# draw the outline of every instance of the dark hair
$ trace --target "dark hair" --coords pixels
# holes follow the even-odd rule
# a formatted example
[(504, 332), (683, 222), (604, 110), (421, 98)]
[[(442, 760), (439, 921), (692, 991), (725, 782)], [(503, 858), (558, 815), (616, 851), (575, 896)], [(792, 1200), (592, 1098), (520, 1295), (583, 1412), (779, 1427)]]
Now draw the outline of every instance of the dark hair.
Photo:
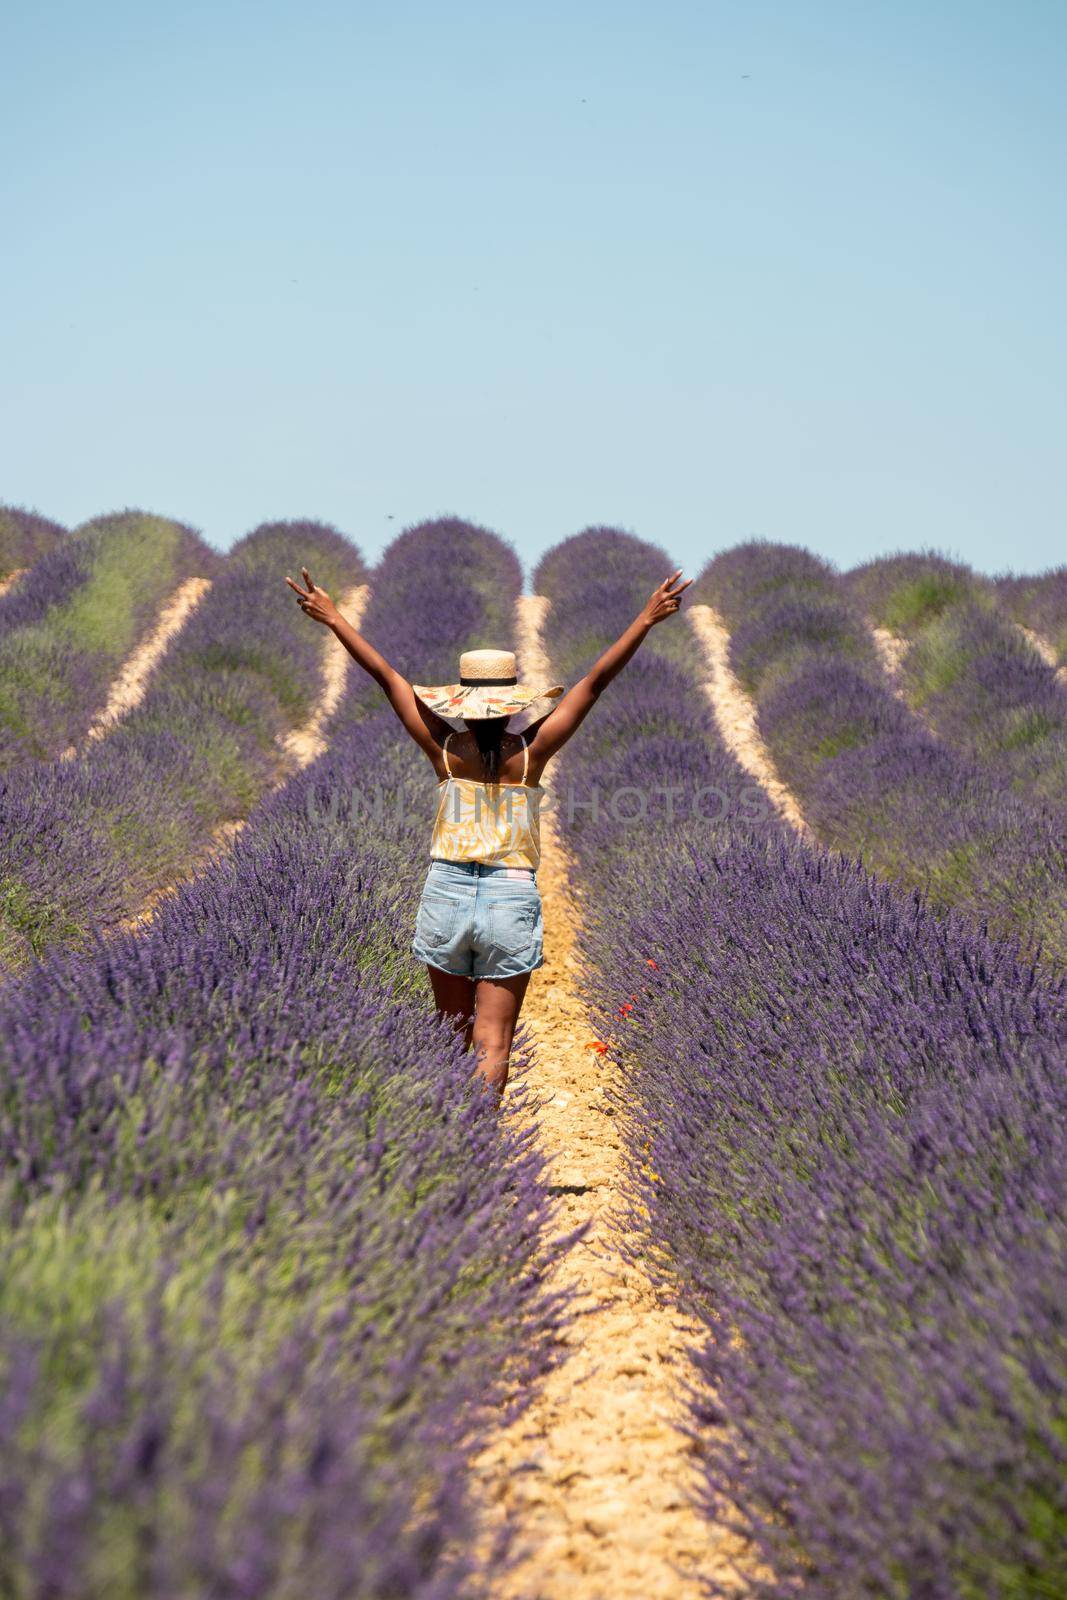
[(472, 719), (465, 724), (474, 736), (482, 761), (485, 772), (485, 782), (492, 784), (498, 783), (502, 762), (502, 742), (508, 720), (507, 715), (482, 719)]

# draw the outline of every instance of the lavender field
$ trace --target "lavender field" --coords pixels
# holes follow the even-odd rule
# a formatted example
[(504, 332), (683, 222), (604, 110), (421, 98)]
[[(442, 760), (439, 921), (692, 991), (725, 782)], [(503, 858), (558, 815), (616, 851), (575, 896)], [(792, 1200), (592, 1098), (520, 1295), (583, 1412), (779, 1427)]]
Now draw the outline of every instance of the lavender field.
[[(409, 678), (446, 682), (466, 647), (531, 648), (519, 629), (523, 590), (542, 598), (537, 643), (557, 682), (574, 683), (676, 564), (669, 549), (602, 526), (561, 542), (527, 572), (505, 537), (452, 517), (407, 527), (373, 566), (341, 530), (316, 522), (264, 523), (219, 556), (184, 524), (130, 509), (68, 531), (33, 513), (0, 507), (0, 1586), (14, 1600), (392, 1600), (745, 1594), (775, 1600), (1067, 1600), (1067, 571), (986, 579), (934, 551), (896, 554), (845, 573), (800, 547), (754, 542), (709, 552), (677, 620), (656, 629), (549, 771), (556, 804), (545, 842), (545, 906), (573, 926), (574, 958), (535, 974), (504, 1108), (482, 1086), (408, 950), (434, 805), (434, 777), (371, 681), (348, 670), (338, 696), (323, 699), (327, 636), (294, 606), (282, 578), (304, 566), (335, 596), (362, 593), (360, 630)], [(654, 1504), (613, 1478), (577, 1533), (571, 1486), (615, 1469), (573, 1440), (566, 1375), (582, 1345), (575, 1194), (609, 1187), (596, 1246), (620, 1279), (636, 1272), (692, 1334), (667, 1376), (681, 1408), (688, 1476)], [(109, 692), (176, 590), (203, 579), (193, 604), (108, 721)], [(577, 1170), (569, 1094), (623, 1151), (617, 1182)], [(583, 1375), (572, 1405), (602, 1435), (637, 1359)], [(519, 1510), (473, 1465), (505, 1430), (516, 1430), (507, 1471), (551, 1486)], [(562, 1004), (585, 1079), (546, 1110)], [(683, 1502), (718, 1556), (682, 1562), (671, 1517)], [(552, 1545), (540, 1587), (530, 1589), (515, 1555), (531, 1539)], [(729, 641), (714, 671), (698, 611)], [(765, 771), (789, 791), (796, 826), (770, 800)], [(622, 1551), (624, 1525), (663, 1576)], [(313, 724), (318, 742), (298, 761), (292, 739)], [(574, 1553), (597, 1540), (603, 1578)], [(554, 1415), (543, 1425), (537, 1397), (552, 1383)]]

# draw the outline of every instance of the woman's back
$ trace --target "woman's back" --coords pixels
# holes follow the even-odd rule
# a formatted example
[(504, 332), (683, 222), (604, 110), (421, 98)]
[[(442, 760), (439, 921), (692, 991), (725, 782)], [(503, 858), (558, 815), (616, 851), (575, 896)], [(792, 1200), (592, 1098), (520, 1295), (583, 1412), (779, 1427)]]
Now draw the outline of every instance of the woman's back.
[[(539, 784), (530, 783), (529, 749), (526, 740), (519, 735), (520, 751), (501, 759), (499, 781), (489, 785), (483, 777), (465, 776), (451, 759), (449, 747), (454, 735), (448, 734), (441, 749), (446, 776), (440, 780), (437, 814), (432, 832), (430, 855), (435, 860), (479, 863), (536, 871), (540, 861), (539, 808), (544, 791)], [(482, 765), (477, 748), (467, 766)], [(518, 774), (511, 775), (516, 759), (522, 763)]]
[[(547, 760), (540, 761), (531, 753), (528, 738), (521, 734), (505, 733), (501, 742), (497, 782), (507, 785), (539, 785)], [(468, 729), (458, 732), (449, 732), (441, 748), (447, 775), (466, 781), (486, 783), (486, 771), (484, 758), (474, 737)]]

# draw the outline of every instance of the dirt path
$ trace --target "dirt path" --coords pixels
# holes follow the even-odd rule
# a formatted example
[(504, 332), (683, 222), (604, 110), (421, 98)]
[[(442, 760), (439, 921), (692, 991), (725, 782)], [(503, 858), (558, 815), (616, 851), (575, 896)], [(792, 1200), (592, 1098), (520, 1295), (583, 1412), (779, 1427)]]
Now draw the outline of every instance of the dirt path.
[(810, 832), (794, 796), (778, 777), (772, 758), (757, 729), (755, 704), (729, 665), (729, 635), (720, 617), (708, 604), (695, 604), (686, 609), (689, 623), (702, 648), (711, 675), (704, 687), (721, 737), (744, 771), (760, 785), (781, 817), (801, 835), (810, 839)]
[[(111, 686), (106, 704), (93, 720), (85, 735), (82, 748), (104, 737), (115, 724), (137, 706), (144, 697), (151, 674), (163, 656), (169, 644), (211, 587), (211, 579), (194, 577), (184, 581), (162, 608), (155, 626), (126, 660)], [(63, 752), (62, 759), (72, 759), (78, 752), (73, 745)]]
[[(494, 1592), (494, 1600), (692, 1600), (704, 1594), (698, 1575), (728, 1578), (740, 1549), (735, 1538), (716, 1528), (688, 1502), (693, 1458), (675, 1422), (685, 1416), (680, 1387), (694, 1375), (684, 1349), (701, 1338), (701, 1328), (660, 1299), (647, 1277), (622, 1259), (620, 1225), (614, 1214), (625, 1158), (622, 1132), (606, 1091), (618, 1072), (611, 1060), (586, 1047), (595, 1035), (579, 998), (575, 932), (578, 916), (570, 894), (568, 862), (548, 807), (542, 814), (542, 864), (538, 875), (544, 906), (546, 963), (532, 978), (522, 1016), (535, 1050), (530, 1087), (546, 1102), (537, 1113), (539, 1142), (551, 1158), (551, 1180), (559, 1194), (556, 1223), (561, 1233), (588, 1221), (590, 1231), (555, 1267), (556, 1282), (577, 1285), (581, 1314), (566, 1336), (566, 1358), (544, 1381), (522, 1418), (498, 1436), (473, 1466), (490, 1529), (506, 1519), (515, 1526), (526, 1555)], [(520, 675), (550, 677), (538, 636), (547, 602), (536, 596), (519, 601)]]
[[(345, 689), (351, 657), (333, 634), (327, 631), (323, 644), (321, 689), (306, 723), (280, 738), (279, 743), (287, 758), (285, 772), (274, 787), (279, 787), (297, 772), (304, 769), (325, 750), (327, 743), (323, 730), (328, 719), (337, 708)], [(246, 818), (223, 821), (212, 830), (210, 843), (195, 864), (195, 871), (202, 871), (227, 850), (246, 825)], [(142, 926), (151, 921), (160, 903), (179, 888), (189, 875), (184, 876), (151, 892), (138, 912), (117, 926), (126, 931)], [(341, 598), (339, 605), (348, 621), (358, 630), (370, 595), (370, 585), (364, 584), (350, 589)]]
[(902, 664), (909, 648), (909, 641), (867, 618), (867, 624), (875, 645), (878, 656), (895, 695), (907, 703), (902, 681)]
[(24, 574), (28, 569), (16, 569), (9, 573), (6, 577), (0, 578), (0, 597), (2, 597)]
[(1050, 642), (1037, 632), (1021, 624), (1015, 624), (1044, 662), (1055, 670), (1057, 678), (1061, 684), (1067, 684), (1067, 665), (1060, 666), (1055, 648)]

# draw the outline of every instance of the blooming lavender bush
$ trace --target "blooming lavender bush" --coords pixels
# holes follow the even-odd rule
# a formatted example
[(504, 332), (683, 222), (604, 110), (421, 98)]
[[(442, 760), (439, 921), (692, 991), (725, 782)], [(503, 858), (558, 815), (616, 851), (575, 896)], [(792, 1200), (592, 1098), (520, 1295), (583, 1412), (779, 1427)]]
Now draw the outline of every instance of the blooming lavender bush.
[[(547, 624), (546, 645), (552, 654), (555, 671), (568, 681), (581, 675), (599, 654), (635, 616), (658, 584), (675, 568), (670, 556), (662, 548), (617, 529), (595, 525), (557, 545), (542, 558), (533, 577), (534, 590), (552, 598)], [(658, 629), (651, 634), (641, 650), (685, 667), (689, 650), (684, 635)]]
[[(962, 676), (952, 694), (943, 686), (940, 706), (946, 725), (953, 696), (958, 722), (975, 730), (970, 749), (961, 734), (956, 749), (938, 739), (889, 689), (860, 610), (826, 563), (803, 566), (803, 582), (793, 588), (796, 550), (755, 541), (710, 561), (697, 586), (731, 626), (731, 663), (756, 694), (759, 732), (820, 842), (856, 856), (874, 871), (926, 891), (935, 906), (968, 908), (999, 931), (1034, 937), (1052, 962), (1067, 962), (1064, 885), (1067, 880), (1067, 842), (1055, 796), (1058, 741), (1051, 736), (1019, 743), (1014, 772), (993, 759), (993, 747), (1006, 748), (1044, 703), (1039, 697), (1009, 709), (1005, 695), (1001, 720), (972, 711), (985, 696)], [(927, 632), (956, 626), (961, 617), (990, 619), (988, 607), (960, 597), (967, 570), (928, 558), (897, 558), (865, 568), (859, 586), (878, 615), (933, 617), (923, 625)], [(1025, 759), (1048, 780), (1022, 793), (1016, 780)]]
[(287, 765), (278, 738), (308, 717), (320, 688), (323, 634), (309, 625), (284, 583), (285, 570), (307, 563), (319, 582), (343, 591), (366, 576), (360, 553), (333, 528), (313, 523), (265, 524), (236, 544), (223, 570), (164, 656), (141, 703), (104, 739), (70, 762), (40, 762), (0, 778), (0, 965), (19, 965), (56, 943), (83, 942), (91, 924), (106, 928), (133, 914), (151, 892), (188, 872), (220, 823), (243, 817)]
[[(238, 843), (232, 862), (211, 870), (166, 906), (144, 940), (123, 936), (94, 957), (46, 963), (8, 994), (4, 1028), (5, 1165), (13, 1177), (5, 1335), (47, 1375), (0, 1501), (20, 1482), (47, 1505), (75, 1491), (88, 1570), (106, 1572), (115, 1536), (124, 1572), (132, 1549), (158, 1542), (165, 1563), (146, 1591), (166, 1593), (165, 1573), (193, 1580), (205, 1538), (221, 1572), (259, 1551), (245, 1594), (289, 1594), (284, 1573), (321, 1558), (326, 1594), (395, 1594), (375, 1573), (393, 1562), (430, 1592), (446, 1543), (464, 1531), (450, 1486), (462, 1444), (486, 1427), (501, 1393), (489, 1375), (527, 1378), (543, 1360), (556, 1313), (540, 1295), (531, 1260), (546, 1201), (527, 1139), (504, 1131), (486, 1094), (472, 1085), (457, 1042), (428, 1012), (383, 953), (400, 945), (393, 881), (370, 841), (345, 847), (289, 826), (288, 837)], [(13, 1548), (36, 1574), (63, 1526), (22, 1516)], [(142, 1476), (124, 1461), (146, 1431), (156, 1435), (158, 1456)], [(246, 1521), (278, 1491), (277, 1474), (288, 1484), (279, 1519), (260, 1529)], [(203, 1433), (207, 1415), (232, 1409), (236, 1435)], [(372, 1462), (375, 1478), (351, 1504), (341, 1493)], [(107, 1313), (118, 1304), (126, 1332), (115, 1350)], [(61, 1189), (67, 1221), (57, 1245), (54, 1195)], [(316, 1557), (311, 1530), (324, 1524), (329, 1547)], [(139, 1375), (159, 1361), (163, 1393)], [(160, 1262), (165, 1273), (163, 1309), (154, 1304)], [(95, 1437), (101, 1406), (115, 1432)]]
[[(462, 1472), (463, 1456), (498, 1419), (502, 1399), (546, 1364), (563, 1306), (545, 1290), (538, 1244), (548, 1201), (529, 1134), (501, 1121), (450, 1029), (433, 1017), (407, 934), (419, 888), (411, 858), (425, 849), (433, 778), (422, 773), (426, 811), (396, 806), (353, 823), (331, 811), (330, 799), (378, 776), (395, 787), (422, 759), (387, 712), (347, 718), (322, 758), (259, 806), (232, 852), (165, 903), (145, 936), (123, 935), (88, 953), (52, 956), (0, 995), (0, 1127), (10, 1171), (0, 1357), (26, 1397), (4, 1418), (0, 1572), (7, 1584), (81, 1595), (209, 1593), (288, 1600), (302, 1596), (442, 1599), (477, 1593)], [(415, 649), (431, 678), (473, 641), (436, 602), (430, 540), (407, 539), (422, 590), (377, 576), (365, 631), (394, 660)], [(455, 552), (473, 565), (480, 540), (459, 533)]]
[(749, 692), (760, 696), (829, 653), (872, 676), (880, 669), (873, 639), (860, 620), (831, 593), (819, 595), (803, 590), (781, 592), (739, 623), (731, 637), (730, 661), (737, 677)]
[(992, 585), (953, 565), (952, 586), (945, 589), (937, 606), (915, 607), (916, 584), (931, 580), (914, 578), (913, 563), (890, 558), (869, 563), (844, 577), (848, 591), (863, 598), (879, 619), (898, 618), (893, 629), (910, 642), (902, 666), (903, 685), (910, 703), (922, 711), (928, 723), (947, 744), (1014, 787), (1021, 795), (1062, 805), (1067, 797), (1067, 693), (1035, 646), (1000, 613)]
[(54, 547), (65, 535), (65, 530), (59, 525), (24, 508), (0, 504), (0, 582), (14, 571), (28, 568)]
[(974, 573), (969, 567), (930, 549), (915, 553), (902, 552), (866, 563), (851, 570), (842, 583), (856, 604), (876, 623), (899, 635), (910, 638), (916, 631), (962, 602), (990, 602), (995, 594), (992, 581)]
[[(391, 663), (414, 683), (454, 682), (459, 676), (458, 654), (466, 648), (503, 648), (513, 637), (515, 600), (522, 587), (522, 569), (513, 549), (494, 532), (454, 517), (427, 520), (404, 530), (388, 547), (374, 575), (374, 592), (388, 595), (389, 612), (379, 611), (377, 598), (370, 622), (386, 629)], [(381, 691), (369, 678), (358, 677), (339, 709), (335, 727), (382, 707)]]
[[(707, 830), (636, 831), (610, 819), (567, 829), (582, 891), (586, 977), (602, 1035), (626, 1069), (631, 1203), (666, 1292), (676, 1292), (709, 1329), (693, 1397), (693, 1435), (705, 1464), (707, 1513), (735, 1521), (762, 1560), (762, 1577), (749, 1572), (749, 1593), (767, 1597), (997, 1596), (1063, 1593), (1067, 1415), (1062, 1171), (1067, 1110), (1061, 1067), (1067, 1036), (1067, 982), (1038, 973), (1019, 941), (995, 938), (955, 912), (934, 915), (924, 896), (878, 881), (857, 862), (815, 851), (766, 822), (754, 825), (735, 808)], [(630, 779), (652, 786), (677, 727), (677, 698), (649, 707), (633, 663), (595, 713), (631, 696), (646, 712), (628, 724)], [(856, 729), (856, 766), (915, 722), (897, 701), (868, 703), (866, 670), (816, 657), (797, 676), (806, 686), (831, 665), (852, 677), (840, 720)], [(579, 734), (561, 758), (560, 781), (596, 781)], [(729, 760), (705, 727), (708, 755), (731, 784)], [(609, 540), (586, 554), (592, 571), (616, 555)], [(768, 583), (767, 614), (790, 596)]]
[[(635, 1205), (648, 1208), (650, 1233), (710, 1334), (698, 1364), (710, 1390), (695, 1400), (695, 1426), (705, 1455), (708, 1514), (734, 1516), (774, 1576), (754, 1585), (754, 1594), (831, 1596), (1056, 1593), (1062, 1581), (1067, 1383), (1062, 1257), (1066, 1218), (1060, 1181), (1067, 1115), (1061, 1067), (1067, 1038), (1065, 986), (1040, 983), (1018, 953), (953, 915), (939, 918), (846, 860), (814, 857), (797, 845), (734, 842), (676, 863), (683, 893), (627, 927), (626, 949), (653, 950), (658, 968), (639, 976), (620, 950), (600, 974), (604, 1035), (625, 1053), (637, 1104)], [(624, 1021), (609, 1003), (632, 986), (637, 1002)]]
[(822, 595), (832, 591), (835, 570), (824, 560), (801, 546), (781, 544), (766, 540), (749, 540), (721, 552), (709, 562), (697, 577), (692, 589), (692, 601), (714, 605), (730, 625), (743, 620), (749, 613), (782, 596)]
[(159, 607), (186, 577), (215, 573), (220, 559), (192, 530), (172, 521), (133, 510), (84, 523), (40, 558), (30, 575), (0, 599), (0, 772), (33, 758), (53, 758), (81, 738), (103, 703), (116, 670), (154, 618)]
[(904, 663), (904, 682), (910, 700), (921, 709), (943, 740), (1003, 779), (1024, 796), (1034, 796), (1062, 807), (1067, 799), (1067, 693), (1053, 671), (1021, 633), (993, 611), (972, 604), (956, 607), (946, 617), (924, 629), (908, 650)]
[(1067, 666), (1067, 566), (1060, 566), (1034, 577), (1006, 575), (995, 580), (997, 600), (1015, 621), (1037, 633), (1042, 641), (1051, 646), (1060, 667)]

